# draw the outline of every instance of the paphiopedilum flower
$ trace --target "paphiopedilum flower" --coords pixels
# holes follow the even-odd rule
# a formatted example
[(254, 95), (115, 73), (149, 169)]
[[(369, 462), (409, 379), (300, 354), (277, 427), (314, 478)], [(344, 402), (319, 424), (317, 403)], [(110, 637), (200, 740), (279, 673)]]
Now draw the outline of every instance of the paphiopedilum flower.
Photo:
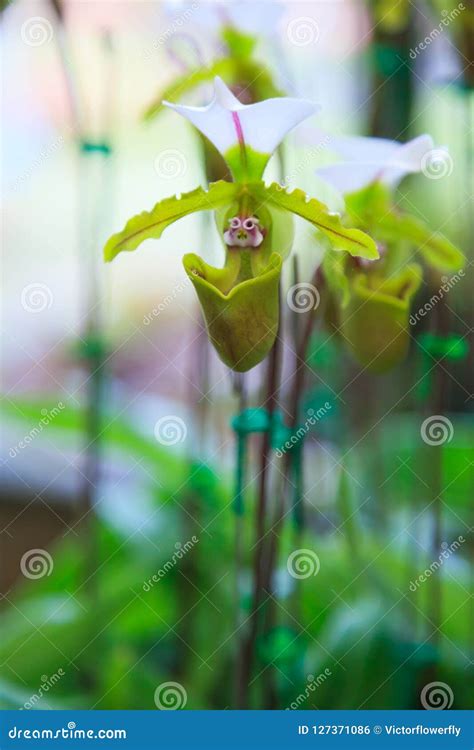
[(331, 148), (343, 158), (343, 162), (318, 169), (316, 173), (344, 194), (348, 218), (352, 225), (365, 229), (382, 245), (404, 241), (409, 253), (418, 252), (426, 262), (440, 272), (456, 271), (464, 265), (464, 258), (457, 248), (442, 235), (434, 231), (420, 219), (400, 210), (395, 204), (393, 195), (395, 189), (405, 176), (422, 172), (426, 179), (432, 177), (443, 161), (449, 168), (450, 158), (447, 149), (435, 148), (431, 136), (424, 134), (403, 144), (385, 139), (358, 137), (343, 137), (331, 139)]
[(423, 135), (404, 144), (377, 138), (336, 138), (331, 141), (331, 147), (345, 158), (344, 162), (319, 169), (318, 174), (344, 193), (347, 222), (366, 231), (378, 242), (381, 258), (376, 263), (350, 262), (329, 252), (323, 262), (323, 270), (330, 289), (339, 303), (338, 321), (353, 353), (362, 365), (377, 372), (386, 371), (402, 360), (408, 348), (410, 304), (422, 281), (422, 267), (411, 261), (418, 253), (424, 262), (440, 273), (459, 270), (464, 264), (464, 256), (447, 238), (435, 232), (419, 218), (403, 212), (395, 204), (394, 189), (406, 175), (423, 172), (428, 176), (430, 157), (441, 152), (433, 147), (431, 136)]
[(146, 239), (160, 237), (165, 228), (180, 218), (198, 211), (215, 210), (216, 224), (227, 252), (223, 269), (213, 268), (197, 255), (187, 254), (183, 260), (185, 269), (197, 292), (207, 325), (210, 338), (223, 361), (234, 370), (245, 371), (259, 363), (268, 353), (276, 336), (279, 312), (278, 291), (282, 262), (291, 249), (293, 214), (307, 220), (329, 240), (334, 250), (348, 252), (351, 256), (373, 259), (379, 255), (372, 239), (359, 229), (350, 229), (344, 226), (339, 215), (329, 212), (326, 206), (298, 189), (288, 192), (278, 184), (265, 185), (262, 180), (263, 172), (273, 151), (292, 128), (318, 109), (311, 102), (299, 99), (276, 98), (244, 106), (217, 77), (214, 98), (207, 107), (189, 107), (173, 104), (168, 105), (191, 121), (220, 151), (230, 167), (234, 180), (211, 183), (208, 190), (198, 188), (179, 197), (171, 197), (161, 201), (149, 212), (144, 212), (132, 218), (121, 232), (112, 236), (104, 248), (105, 259), (109, 261), (122, 251), (133, 251)]

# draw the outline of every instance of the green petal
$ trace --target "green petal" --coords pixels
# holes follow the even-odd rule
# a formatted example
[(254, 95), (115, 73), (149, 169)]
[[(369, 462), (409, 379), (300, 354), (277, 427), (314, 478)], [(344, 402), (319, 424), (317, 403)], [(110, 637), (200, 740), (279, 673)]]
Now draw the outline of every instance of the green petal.
[(275, 183), (267, 187), (262, 184), (248, 186), (252, 192), (259, 194), (262, 201), (293, 213), (303, 218), (311, 223), (327, 236), (335, 250), (348, 252), (353, 256), (376, 260), (379, 256), (375, 243), (370, 237), (360, 230), (345, 228), (341, 222), (339, 215), (331, 214), (327, 206), (313, 198), (308, 199), (303, 190), (296, 189), (289, 193), (281, 186)]
[(347, 211), (351, 221), (357, 226), (369, 226), (380, 217), (393, 210), (392, 200), (390, 190), (381, 182), (375, 182), (357, 191), (351, 193), (345, 196), (345, 203)]
[(242, 282), (233, 287), (228, 294), (221, 291), (228, 283), (229, 269), (217, 269), (207, 264), (197, 255), (188, 254), (182, 259), (185, 269), (197, 292), (205, 318), (209, 336), (221, 360), (232, 369), (239, 372), (247, 371), (262, 361), (268, 354), (275, 340), (278, 328), (279, 312), (279, 281), (281, 273), (282, 259), (278, 254), (272, 255), (268, 266), (256, 277)]
[(254, 51), (258, 41), (257, 37), (243, 32), (233, 26), (229, 25), (230, 26), (224, 26), (221, 30), (221, 36), (233, 58), (250, 58)]
[(110, 238), (104, 247), (104, 258), (108, 263), (118, 254), (123, 251), (133, 251), (145, 240), (151, 238), (158, 239), (166, 228), (174, 222), (194, 212), (214, 209), (223, 205), (231, 203), (236, 194), (238, 187), (233, 183), (221, 181), (215, 183), (211, 183), (207, 191), (200, 187), (179, 197), (175, 196), (159, 201), (150, 212), (144, 212), (130, 219), (123, 230)]
[(409, 345), (409, 318), (410, 304), (422, 281), (422, 272), (419, 265), (414, 264), (407, 267), (397, 275), (389, 279), (376, 282), (367, 275), (359, 274), (353, 280), (350, 304), (342, 312), (342, 332), (354, 356), (363, 367), (376, 373), (385, 373), (403, 360), (407, 353)]
[(347, 306), (350, 298), (349, 281), (345, 267), (346, 256), (328, 249), (323, 258), (322, 265), (324, 276), (330, 290), (340, 302), (343, 307)]
[(392, 212), (378, 219), (376, 226), (377, 235), (382, 239), (389, 241), (398, 239), (407, 241), (422, 255), (426, 262), (440, 272), (459, 271), (465, 266), (465, 258), (459, 249), (441, 234), (434, 232), (421, 220), (408, 214), (397, 214)]

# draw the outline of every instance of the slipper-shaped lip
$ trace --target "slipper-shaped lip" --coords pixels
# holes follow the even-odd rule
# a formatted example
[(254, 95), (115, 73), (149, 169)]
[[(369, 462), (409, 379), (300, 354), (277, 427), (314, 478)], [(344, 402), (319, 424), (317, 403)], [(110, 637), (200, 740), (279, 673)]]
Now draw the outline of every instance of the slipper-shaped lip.
[[(367, 276), (360, 274), (356, 276), (353, 282), (353, 288), (355, 292), (368, 301), (378, 301), (398, 309), (405, 311), (408, 307), (411, 299), (418, 289), (422, 280), (422, 272), (421, 267), (417, 264), (412, 264), (405, 269), (402, 273), (392, 280), (389, 279), (381, 283), (380, 287), (372, 288), (367, 285)], [(396, 288), (401, 288), (403, 293), (402, 296), (396, 294)], [(391, 286), (394, 292), (389, 292)]]
[(258, 281), (272, 275), (278, 276), (281, 270), (283, 259), (277, 253), (273, 253), (270, 258), (268, 265), (256, 276), (238, 283), (226, 294), (219, 289), (198, 272), (200, 270), (195, 268), (197, 259), (200, 266), (206, 269), (210, 269), (217, 274), (220, 270), (224, 274), (226, 269), (219, 269), (212, 267), (195, 254), (190, 253), (183, 256), (183, 264), (188, 277), (195, 283), (201, 284), (209, 289), (224, 301), (229, 301), (239, 293), (243, 289), (249, 286), (255, 285)]

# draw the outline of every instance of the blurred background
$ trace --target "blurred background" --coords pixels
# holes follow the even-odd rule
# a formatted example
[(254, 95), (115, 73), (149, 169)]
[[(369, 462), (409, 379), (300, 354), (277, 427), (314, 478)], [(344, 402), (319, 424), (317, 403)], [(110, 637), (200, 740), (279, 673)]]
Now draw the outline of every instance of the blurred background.
[[(332, 133), (374, 135), (405, 141), (427, 131), (451, 156), (445, 172), (428, 181), (414, 175), (402, 183), (397, 200), (457, 244), (468, 258), (465, 276), (443, 300), (449, 332), (463, 342), (459, 354), (433, 371), (433, 355), (419, 342), (430, 326), (425, 318), (412, 328), (409, 358), (387, 376), (377, 377), (355, 365), (336, 337), (317, 324), (308, 355), (305, 404), (327, 412), (307, 438), (298, 476), (305, 512), (304, 526), (290, 516), (281, 531), (279, 564), (273, 590), (273, 626), (258, 643), (249, 701), (252, 708), (419, 708), (425, 686), (436, 682), (450, 708), (472, 708), (474, 636), (472, 507), (474, 464), (472, 380), (473, 6), (441, 0), (322, 0), (315, 2), (52, 2), (20, 0), (4, 4), (2, 15), (3, 295), (2, 463), (0, 473), (0, 708), (156, 709), (169, 699), (188, 709), (234, 708), (236, 649), (250, 601), (253, 512), (260, 437), (249, 437), (243, 515), (234, 512), (238, 442), (231, 421), (240, 408), (234, 380), (208, 344), (195, 295), (180, 263), (184, 252), (196, 252), (217, 265), (223, 255), (209, 215), (190, 216), (144, 247), (105, 266), (102, 245), (131, 215), (152, 207), (160, 198), (207, 184), (201, 142), (186, 122), (170, 111), (144, 122), (144, 111), (177, 79), (230, 54), (221, 36), (228, 25), (256, 38), (255, 61), (265, 66), (281, 93), (317, 100), (322, 112), (289, 135), (284, 155), (288, 182), (337, 207), (337, 196), (315, 174), (315, 169), (334, 160), (329, 147), (319, 145), (316, 127)], [(441, 445), (422, 441), (419, 429), (427, 416), (440, 414), (433, 379), (443, 393), (442, 413), (450, 428)], [(302, 278), (309, 279), (322, 251), (298, 228), (295, 246)], [(317, 552), (318, 575), (293, 577), (286, 558), (296, 547)], [(263, 365), (246, 376), (246, 405), (259, 406)], [(291, 354), (291, 318), (285, 314), (283, 324), (290, 343), (283, 353), (282, 402), (290, 396), (285, 373)], [(208, 102), (212, 88), (205, 81), (182, 99), (197, 105)], [(416, 300), (417, 309), (433, 295), (428, 278)], [(271, 477), (276, 502), (278, 470)], [(279, 174), (274, 158), (268, 173)], [(284, 281), (291, 283), (291, 262)]]

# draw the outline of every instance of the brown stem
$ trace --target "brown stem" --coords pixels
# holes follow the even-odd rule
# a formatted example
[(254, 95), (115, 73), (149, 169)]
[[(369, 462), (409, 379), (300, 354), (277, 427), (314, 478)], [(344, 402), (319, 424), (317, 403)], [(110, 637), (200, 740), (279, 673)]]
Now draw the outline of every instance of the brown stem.
[[(253, 665), (255, 648), (260, 621), (259, 613), (264, 601), (264, 563), (266, 547), (265, 540), (265, 523), (267, 512), (267, 502), (268, 470), (270, 461), (271, 437), (271, 428), (263, 433), (260, 460), (259, 489), (255, 520), (256, 538), (253, 575), (254, 586), (249, 632), (243, 643), (240, 662), (239, 686), (237, 700), (237, 708), (248, 708), (249, 686)], [(270, 426), (277, 405), (280, 349), (279, 329), (270, 355), (268, 373), (265, 404), (267, 408)]]
[[(435, 497), (433, 506), (434, 520), (431, 555), (432, 559), (437, 559), (441, 551), (442, 535), (442, 486), (443, 482), (442, 467), (442, 454), (431, 464), (432, 478), (432, 485)], [(441, 635), (439, 631), (442, 615), (442, 585), (441, 572), (439, 569), (433, 577), (431, 597), (431, 616), (433, 627), (431, 640), (435, 646), (439, 647)], [(435, 384), (433, 392), (432, 405), (434, 414), (442, 414), (448, 402), (447, 396), (448, 382), (446, 368), (446, 363), (441, 360), (437, 362), (435, 370)], [(434, 324), (437, 335), (446, 336), (449, 332), (449, 311), (441, 299), (434, 313)], [(443, 448), (441, 445), (434, 449), (442, 452)]]
[[(299, 399), (304, 387), (306, 356), (315, 320), (314, 311), (309, 311), (306, 315), (302, 336), (297, 343), (295, 356), (289, 407), (290, 419), (290, 426), (293, 430), (297, 425), (299, 413)], [(270, 532), (270, 545), (265, 582), (265, 586), (270, 588), (272, 573), (275, 566), (278, 550), (278, 539), (285, 512), (285, 500), (292, 464), (292, 451), (287, 451), (284, 456), (284, 467), (275, 519)], [(311, 283), (315, 285), (318, 278), (318, 269), (316, 269)], [(295, 326), (295, 332), (297, 335), (297, 327)]]

